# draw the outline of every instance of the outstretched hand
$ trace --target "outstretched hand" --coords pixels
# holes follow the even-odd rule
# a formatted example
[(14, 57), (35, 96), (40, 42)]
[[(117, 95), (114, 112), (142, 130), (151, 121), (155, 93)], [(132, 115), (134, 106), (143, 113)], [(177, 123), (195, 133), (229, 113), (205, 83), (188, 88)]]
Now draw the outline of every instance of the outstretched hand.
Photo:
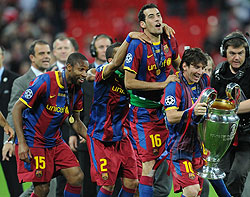
[(169, 39), (172, 37), (174, 37), (175, 32), (173, 28), (164, 23), (163, 24), (163, 30), (166, 34)]
[(169, 75), (165, 81), (165, 87), (171, 82), (175, 82), (175, 81), (179, 82), (180, 81), (179, 77), (175, 74), (171, 74), (173, 75)]
[(142, 41), (143, 43), (147, 42), (151, 44), (152, 44), (151, 40), (150, 39), (147, 35), (142, 32), (130, 32), (129, 35), (132, 39), (138, 39)]
[(9, 135), (8, 141), (10, 141), (14, 136), (14, 130), (8, 125), (10, 124), (6, 124), (4, 127), (4, 130), (7, 135)]

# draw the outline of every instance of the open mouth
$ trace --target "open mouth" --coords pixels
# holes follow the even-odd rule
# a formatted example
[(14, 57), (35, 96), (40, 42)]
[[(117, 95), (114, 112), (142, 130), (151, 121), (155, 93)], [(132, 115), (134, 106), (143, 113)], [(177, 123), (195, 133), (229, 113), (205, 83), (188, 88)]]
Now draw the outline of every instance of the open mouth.
[(158, 28), (162, 26), (160, 25), (162, 24), (158, 23), (154, 26)]

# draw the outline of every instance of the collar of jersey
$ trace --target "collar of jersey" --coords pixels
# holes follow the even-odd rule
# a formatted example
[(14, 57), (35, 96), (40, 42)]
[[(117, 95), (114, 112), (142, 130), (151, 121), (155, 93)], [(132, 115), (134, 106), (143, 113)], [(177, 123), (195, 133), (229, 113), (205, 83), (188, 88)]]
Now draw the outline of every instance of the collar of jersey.
[(64, 89), (64, 86), (60, 83), (59, 72), (60, 71), (55, 71), (56, 80), (58, 85), (61, 89)]
[(158, 42), (154, 42), (151, 44), (156, 45), (160, 45), (160, 41)]

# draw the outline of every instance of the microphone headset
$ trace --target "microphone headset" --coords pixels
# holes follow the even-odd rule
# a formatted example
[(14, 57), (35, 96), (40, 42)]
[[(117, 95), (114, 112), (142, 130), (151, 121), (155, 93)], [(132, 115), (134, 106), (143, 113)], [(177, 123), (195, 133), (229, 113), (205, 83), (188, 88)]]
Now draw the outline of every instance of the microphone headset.
[(108, 38), (111, 42), (112, 44), (113, 42), (113, 41), (111, 37), (105, 34), (98, 34), (100, 35), (95, 35), (92, 40), (90, 46), (90, 53), (92, 57), (97, 57), (97, 51), (96, 50), (95, 43), (97, 39), (103, 37), (104, 38)]
[[(246, 58), (249, 57), (250, 53), (249, 55), (250, 52), (249, 45), (247, 38), (244, 35), (239, 32), (235, 32), (231, 35), (229, 35), (225, 37), (222, 41), (220, 48), (220, 53), (222, 57), (226, 57), (226, 45), (225, 45), (227, 41), (237, 38), (242, 40), (246, 42), (247, 44), (246, 48), (245, 46), (246, 54)], [(246, 35), (249, 36), (249, 34), (247, 31)]]

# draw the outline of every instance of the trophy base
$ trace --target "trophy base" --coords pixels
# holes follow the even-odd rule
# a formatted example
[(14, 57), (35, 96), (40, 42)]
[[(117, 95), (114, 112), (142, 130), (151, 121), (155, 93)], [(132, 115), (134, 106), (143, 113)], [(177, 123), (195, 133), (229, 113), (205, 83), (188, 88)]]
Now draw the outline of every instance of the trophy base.
[(199, 168), (197, 175), (201, 177), (201, 178), (215, 180), (219, 179), (223, 179), (226, 175), (224, 172), (217, 167), (205, 166), (203, 166), (200, 170)]

